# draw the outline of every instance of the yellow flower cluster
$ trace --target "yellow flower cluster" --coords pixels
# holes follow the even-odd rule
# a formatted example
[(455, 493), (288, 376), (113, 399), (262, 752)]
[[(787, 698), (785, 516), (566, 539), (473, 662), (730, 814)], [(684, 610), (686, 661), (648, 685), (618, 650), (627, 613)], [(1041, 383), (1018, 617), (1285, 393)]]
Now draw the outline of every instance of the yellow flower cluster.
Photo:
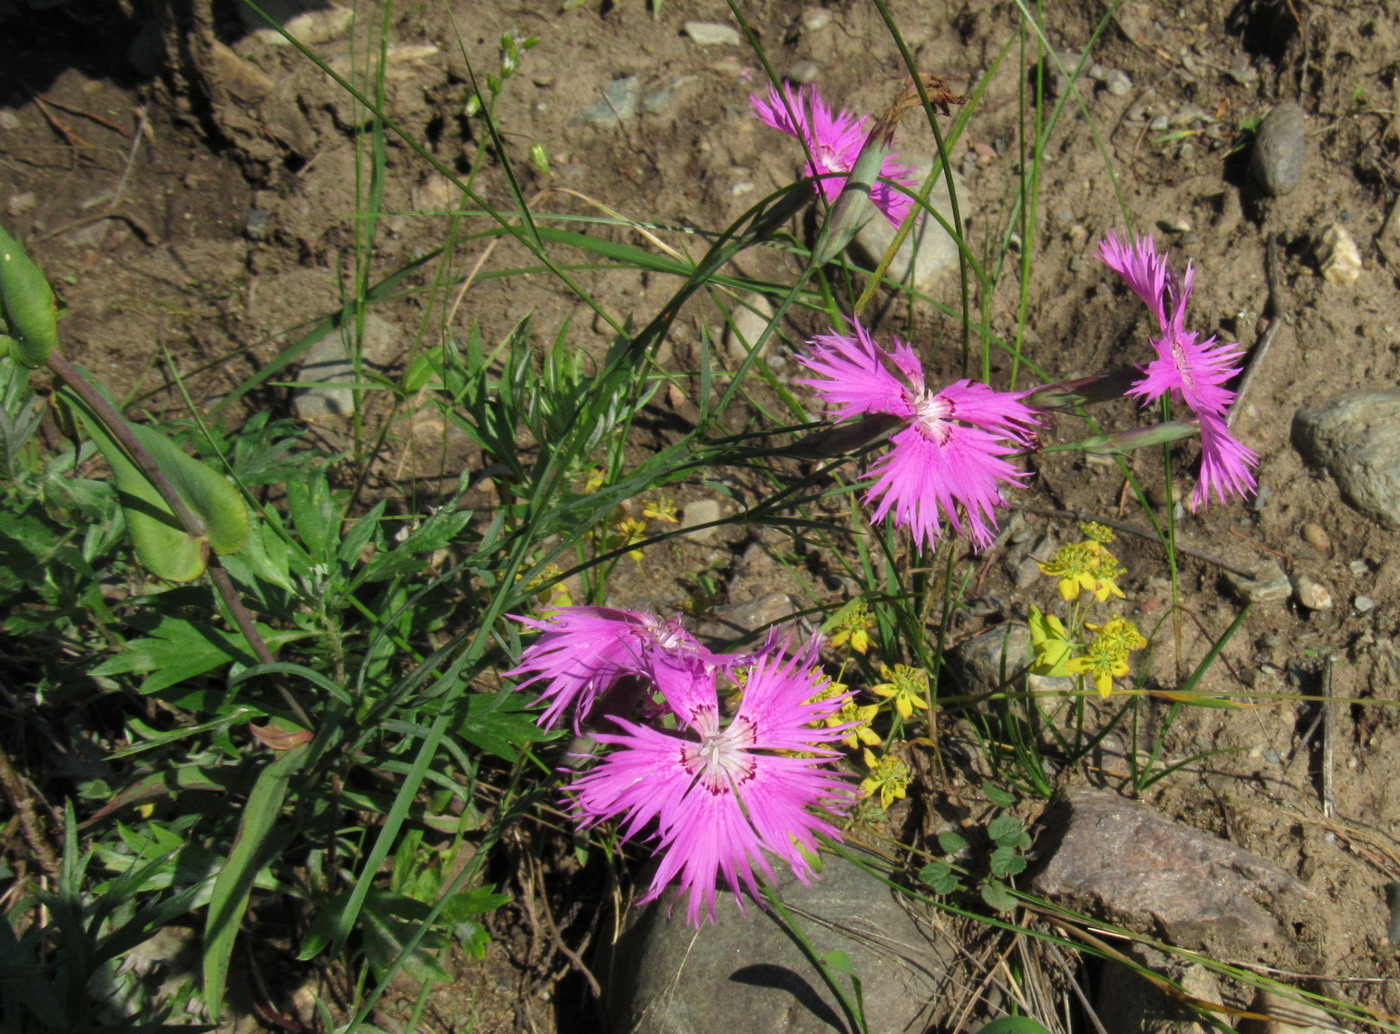
[(929, 674), (925, 669), (899, 664), (892, 667), (881, 665), (881, 677), (888, 681), (870, 687), (872, 692), (879, 696), (891, 699), (897, 712), (906, 720), (911, 718), (915, 709), (928, 710)]
[(870, 629), (875, 625), (865, 601), (856, 599), (841, 609), (826, 627), (830, 633), (827, 644), (834, 649), (849, 644), (852, 649), (864, 656), (871, 646)]
[(1128, 656), (1131, 651), (1146, 648), (1147, 641), (1132, 622), (1121, 618), (1116, 618), (1101, 626), (1086, 623), (1085, 628), (1096, 631), (1096, 637), (1086, 646), (1084, 654), (1067, 662), (1066, 666), (1070, 671), (1092, 675), (1098, 693), (1105, 698), (1112, 693), (1112, 678), (1129, 674)]
[[(1121, 598), (1125, 595), (1116, 582), (1125, 572), (1112, 553), (1105, 547), (1104, 543), (1093, 538), (1060, 547), (1049, 561), (1039, 562), (1038, 566), (1043, 574), (1058, 579), (1058, 589), (1062, 598), (1068, 602), (1076, 599), (1082, 591), (1090, 591), (1099, 602), (1104, 602), (1111, 595)], [(1093, 525), (1085, 527), (1103, 527)]]
[(870, 771), (868, 776), (861, 781), (861, 790), (867, 796), (873, 796), (878, 792), (882, 809), (887, 810), (895, 800), (905, 798), (909, 779), (908, 768), (902, 760), (888, 753), (877, 758), (869, 748), (865, 748), (863, 752), (864, 762)]

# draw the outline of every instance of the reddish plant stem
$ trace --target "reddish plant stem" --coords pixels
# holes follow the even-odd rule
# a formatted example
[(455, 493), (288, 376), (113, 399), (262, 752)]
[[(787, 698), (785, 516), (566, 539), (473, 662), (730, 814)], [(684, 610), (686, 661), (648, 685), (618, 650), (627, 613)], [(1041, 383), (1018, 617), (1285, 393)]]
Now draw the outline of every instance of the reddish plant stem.
[[(99, 391), (55, 349), (48, 354), (47, 363), (51, 370), (88, 405), (160, 494), (188, 534), (198, 540), (208, 534), (204, 521), (191, 511), (149, 452), (132, 432), (125, 419)], [(253, 617), (241, 600), (227, 571), (205, 542), (207, 570), (214, 585), (227, 606), (234, 621), (260, 663), (275, 663), (275, 658), (257, 629)], [(310, 718), (289, 688), (279, 682), (277, 688), (287, 706), (306, 728), (311, 728)]]

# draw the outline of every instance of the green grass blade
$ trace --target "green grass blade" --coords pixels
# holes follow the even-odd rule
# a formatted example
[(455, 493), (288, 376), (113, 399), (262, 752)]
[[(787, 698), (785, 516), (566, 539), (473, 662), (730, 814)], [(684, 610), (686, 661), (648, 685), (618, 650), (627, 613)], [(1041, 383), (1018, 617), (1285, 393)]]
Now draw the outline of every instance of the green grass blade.
[(263, 861), (264, 850), (288, 791), (291, 779), (306, 760), (306, 746), (295, 746), (281, 753), (262, 771), (249, 795), (229, 857), (215, 881), (206, 921), (203, 963), (204, 993), (211, 1020), (217, 1022), (220, 1016), (234, 942), (246, 910), (256, 873)]

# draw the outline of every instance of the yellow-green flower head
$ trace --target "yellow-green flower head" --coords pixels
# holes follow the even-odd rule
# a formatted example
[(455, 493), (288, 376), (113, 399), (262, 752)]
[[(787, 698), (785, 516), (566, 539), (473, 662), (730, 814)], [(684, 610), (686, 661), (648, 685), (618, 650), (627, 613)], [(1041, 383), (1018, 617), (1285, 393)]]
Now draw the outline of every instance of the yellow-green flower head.
[(1066, 663), (1072, 653), (1073, 643), (1062, 621), (1056, 615), (1043, 613), (1032, 604), (1028, 624), (1034, 660), (1030, 668), (1032, 674), (1053, 677), (1066, 677), (1072, 673)]
[(908, 782), (908, 769), (904, 762), (895, 756), (887, 754), (877, 759), (868, 747), (863, 750), (863, 759), (870, 773), (860, 784), (862, 792), (867, 796), (874, 796), (878, 790), (882, 810), (887, 810), (895, 800), (905, 798)]
[(1080, 524), (1080, 529), (1086, 540), (1106, 545), (1114, 541), (1115, 537), (1113, 530), (1100, 523), (1091, 521)]
[(891, 669), (888, 665), (881, 665), (881, 677), (887, 680), (870, 688), (878, 696), (891, 699), (896, 711), (906, 720), (911, 718), (915, 708), (927, 710), (929, 686), (927, 670), (900, 664)]
[(828, 645), (834, 648), (838, 648), (848, 643), (852, 649), (863, 655), (867, 652), (871, 645), (869, 630), (874, 626), (874, 622), (864, 601), (857, 599), (840, 610), (826, 628), (829, 633)]
[(1099, 602), (1104, 602), (1110, 594), (1121, 598), (1125, 595), (1115, 582), (1125, 572), (1114, 556), (1100, 542), (1088, 540), (1060, 547), (1050, 560), (1038, 563), (1041, 572), (1047, 576), (1057, 578), (1059, 594), (1067, 602), (1074, 601), (1082, 591), (1091, 592)]
[(1085, 627), (1097, 632), (1094, 640), (1089, 643), (1083, 655), (1067, 662), (1065, 666), (1070, 671), (1092, 675), (1098, 693), (1105, 698), (1112, 694), (1112, 678), (1129, 674), (1128, 655), (1131, 651), (1144, 648), (1148, 643), (1133, 623), (1121, 618), (1115, 618), (1101, 627), (1086, 623)]
[(825, 718), (825, 724), (830, 727), (848, 726), (840, 741), (849, 749), (854, 750), (859, 743), (869, 747), (881, 744), (881, 737), (871, 728), (871, 724), (879, 709), (878, 705), (874, 704), (859, 706), (852, 700), (847, 700), (837, 712)]
[(668, 496), (662, 495), (651, 501), (643, 504), (643, 517), (658, 522), (673, 524), (679, 523), (677, 504)]

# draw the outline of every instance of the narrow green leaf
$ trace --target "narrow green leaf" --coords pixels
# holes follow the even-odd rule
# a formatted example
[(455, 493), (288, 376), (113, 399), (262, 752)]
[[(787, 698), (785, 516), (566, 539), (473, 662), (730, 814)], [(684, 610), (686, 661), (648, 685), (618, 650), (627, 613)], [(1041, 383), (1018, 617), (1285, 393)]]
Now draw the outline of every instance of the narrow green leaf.
[(1049, 1034), (1048, 1029), (1038, 1022), (1026, 1016), (1006, 1016), (993, 1021), (982, 1028), (977, 1034)]
[(211, 1020), (218, 1022), (221, 1012), (232, 950), (246, 909), (256, 874), (263, 861), (264, 850), (288, 790), (291, 778), (306, 760), (307, 746), (297, 746), (280, 753), (263, 769), (252, 790), (240, 820), (239, 828), (227, 860), (215, 881), (206, 922), (203, 961), (204, 993)]
[(23, 366), (33, 369), (43, 365), (51, 351), (57, 347), (57, 310), (52, 290), (43, 274), (18, 243), (0, 226), (0, 315), (4, 316), (14, 337), (9, 346), (9, 354)]

